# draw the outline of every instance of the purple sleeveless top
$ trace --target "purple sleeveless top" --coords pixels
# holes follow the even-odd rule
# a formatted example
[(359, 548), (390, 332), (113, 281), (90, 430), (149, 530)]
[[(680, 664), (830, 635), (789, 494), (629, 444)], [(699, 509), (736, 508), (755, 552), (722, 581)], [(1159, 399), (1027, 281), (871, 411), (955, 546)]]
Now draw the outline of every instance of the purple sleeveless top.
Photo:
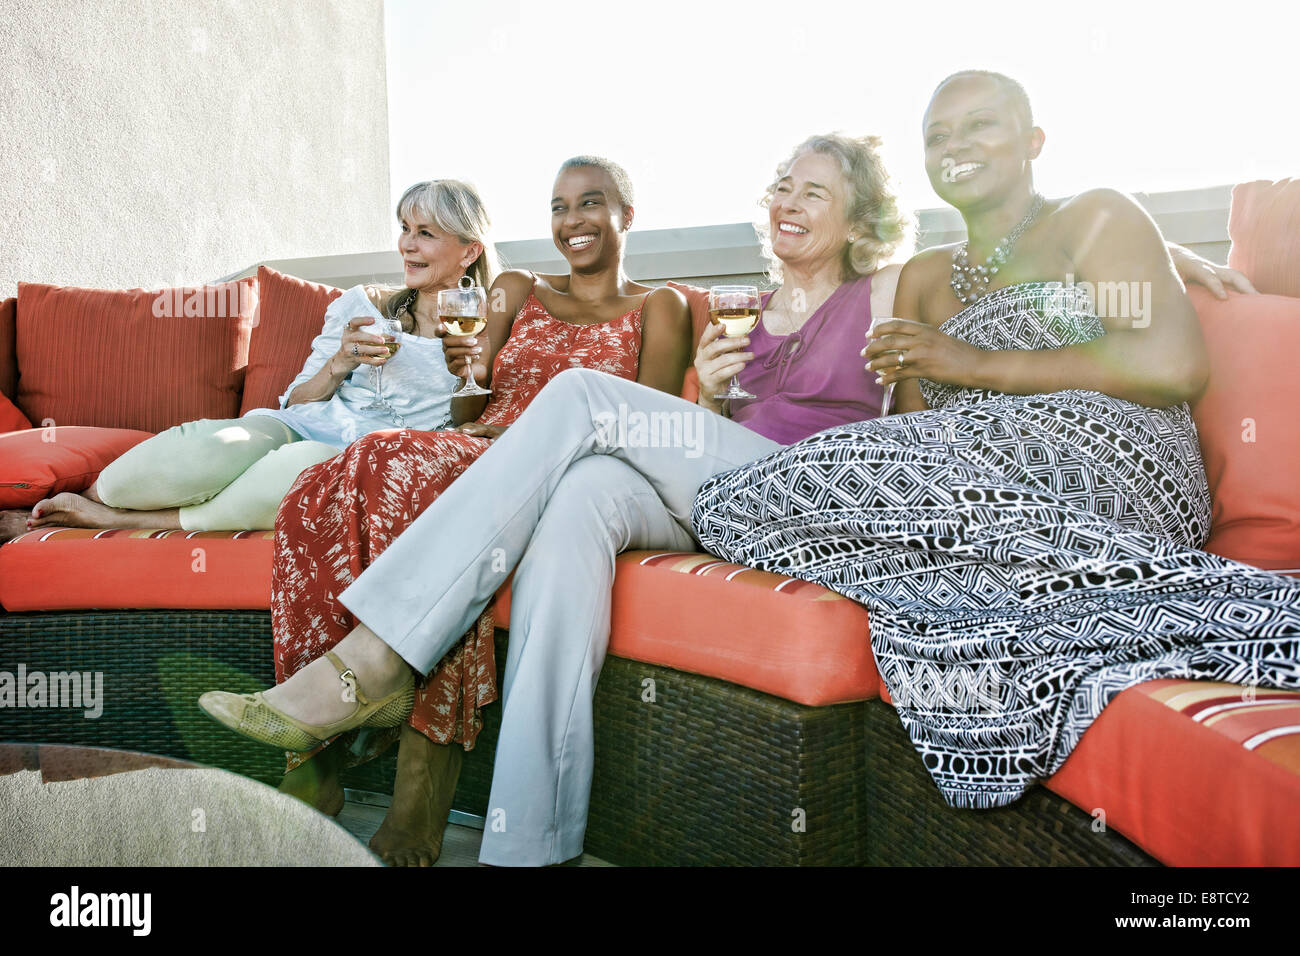
[[(749, 336), (749, 350), (756, 356), (737, 376), (741, 386), (760, 398), (731, 401), (731, 419), (780, 444), (792, 444), (826, 428), (880, 416), (884, 390), (867, 371), (861, 354), (871, 322), (870, 276), (841, 284), (799, 330), (783, 337), (767, 332), (761, 319)], [(762, 299), (765, 308), (770, 292)]]

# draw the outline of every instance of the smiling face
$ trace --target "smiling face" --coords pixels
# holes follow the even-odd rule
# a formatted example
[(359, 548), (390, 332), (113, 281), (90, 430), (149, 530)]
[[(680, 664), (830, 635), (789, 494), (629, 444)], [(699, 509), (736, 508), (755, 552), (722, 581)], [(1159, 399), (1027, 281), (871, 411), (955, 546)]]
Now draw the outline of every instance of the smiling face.
[(615, 184), (603, 169), (593, 166), (576, 166), (562, 171), (555, 181), (551, 206), (552, 231), (555, 244), (575, 270), (584, 271), (604, 268), (621, 260), (625, 234), (631, 223), (633, 210), (620, 204)]
[(936, 90), (923, 120), (926, 170), (935, 192), (945, 201), (959, 209), (971, 209), (1002, 200), (1012, 190), (1030, 180), (1030, 161), (1038, 156), (1043, 144), (1043, 131), (1028, 124), (1012, 92), (994, 78), (977, 75), (955, 77)]
[(816, 152), (805, 152), (797, 157), (774, 187), (769, 204), (769, 223), (773, 254), (784, 263), (808, 269), (829, 261), (840, 261), (851, 230), (847, 217), (850, 185), (835, 157)]
[(476, 242), (465, 244), (457, 236), (445, 232), (413, 208), (400, 221), (402, 230), (397, 244), (403, 258), (405, 283), (407, 287), (431, 292), (455, 286), (461, 277), (482, 251), (481, 245)]

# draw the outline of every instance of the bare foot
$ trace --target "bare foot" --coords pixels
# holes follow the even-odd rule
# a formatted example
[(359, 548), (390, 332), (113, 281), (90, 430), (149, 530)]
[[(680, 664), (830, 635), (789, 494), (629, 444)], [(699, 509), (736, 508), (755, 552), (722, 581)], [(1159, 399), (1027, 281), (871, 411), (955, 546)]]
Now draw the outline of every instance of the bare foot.
[(1, 510), (0, 515), (0, 545), (29, 530), (27, 523), (31, 516), (27, 510)]
[(327, 816), (335, 817), (342, 811), (345, 800), (344, 790), (339, 779), (338, 756), (336, 747), (328, 746), (307, 761), (285, 774), (278, 788), (282, 792), (301, 800)]
[(138, 513), (122, 509), (115, 509), (72, 492), (63, 492), (38, 502), (31, 512), (31, 527), (56, 526), (104, 529), (138, 527), (136, 517)]
[(402, 727), (393, 800), (388, 815), (370, 841), (370, 847), (387, 865), (397, 867), (431, 867), (439, 856), (463, 757), (463, 747), (455, 743), (444, 745), (433, 742), (408, 724)]

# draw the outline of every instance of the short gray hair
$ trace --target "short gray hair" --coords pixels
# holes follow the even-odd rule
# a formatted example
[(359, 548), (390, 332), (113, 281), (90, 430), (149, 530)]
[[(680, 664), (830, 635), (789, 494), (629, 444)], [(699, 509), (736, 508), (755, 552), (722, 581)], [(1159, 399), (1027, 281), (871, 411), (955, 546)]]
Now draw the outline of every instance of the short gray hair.
[[(877, 136), (852, 137), (837, 133), (812, 136), (799, 145), (778, 168), (772, 184), (768, 186), (761, 204), (765, 208), (769, 205), (779, 182), (802, 154), (813, 152), (835, 158), (850, 188), (846, 213), (850, 228), (857, 236), (853, 243), (846, 242), (842, 253), (841, 268), (843, 282), (871, 274), (905, 242), (910, 242), (913, 218), (903, 210), (879, 153), (882, 140)], [(781, 280), (781, 265), (772, 252), (768, 224), (764, 223), (759, 228), (763, 251), (769, 262), (769, 272), (774, 280)]]
[(478, 193), (472, 185), (458, 180), (444, 179), (417, 183), (406, 189), (397, 205), (397, 218), (405, 221), (413, 211), (435, 225), (443, 232), (456, 236), (462, 244), (481, 243), (484, 250), (466, 272), (483, 288), (489, 287), (500, 271), (498, 256), (490, 236), (490, 219)]
[(634, 191), (632, 183), (625, 169), (617, 163), (604, 157), (592, 155), (578, 155), (565, 160), (558, 170), (557, 175), (571, 168), (590, 167), (599, 168), (605, 172), (614, 184), (620, 206), (625, 209), (634, 206)]

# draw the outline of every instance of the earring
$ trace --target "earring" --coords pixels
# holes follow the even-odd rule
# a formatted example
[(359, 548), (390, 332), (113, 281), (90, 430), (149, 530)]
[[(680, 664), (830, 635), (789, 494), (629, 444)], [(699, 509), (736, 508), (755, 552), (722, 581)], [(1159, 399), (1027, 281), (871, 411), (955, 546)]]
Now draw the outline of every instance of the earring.
[(851, 244), (855, 243), (857, 237), (851, 233), (848, 237), (848, 243)]

